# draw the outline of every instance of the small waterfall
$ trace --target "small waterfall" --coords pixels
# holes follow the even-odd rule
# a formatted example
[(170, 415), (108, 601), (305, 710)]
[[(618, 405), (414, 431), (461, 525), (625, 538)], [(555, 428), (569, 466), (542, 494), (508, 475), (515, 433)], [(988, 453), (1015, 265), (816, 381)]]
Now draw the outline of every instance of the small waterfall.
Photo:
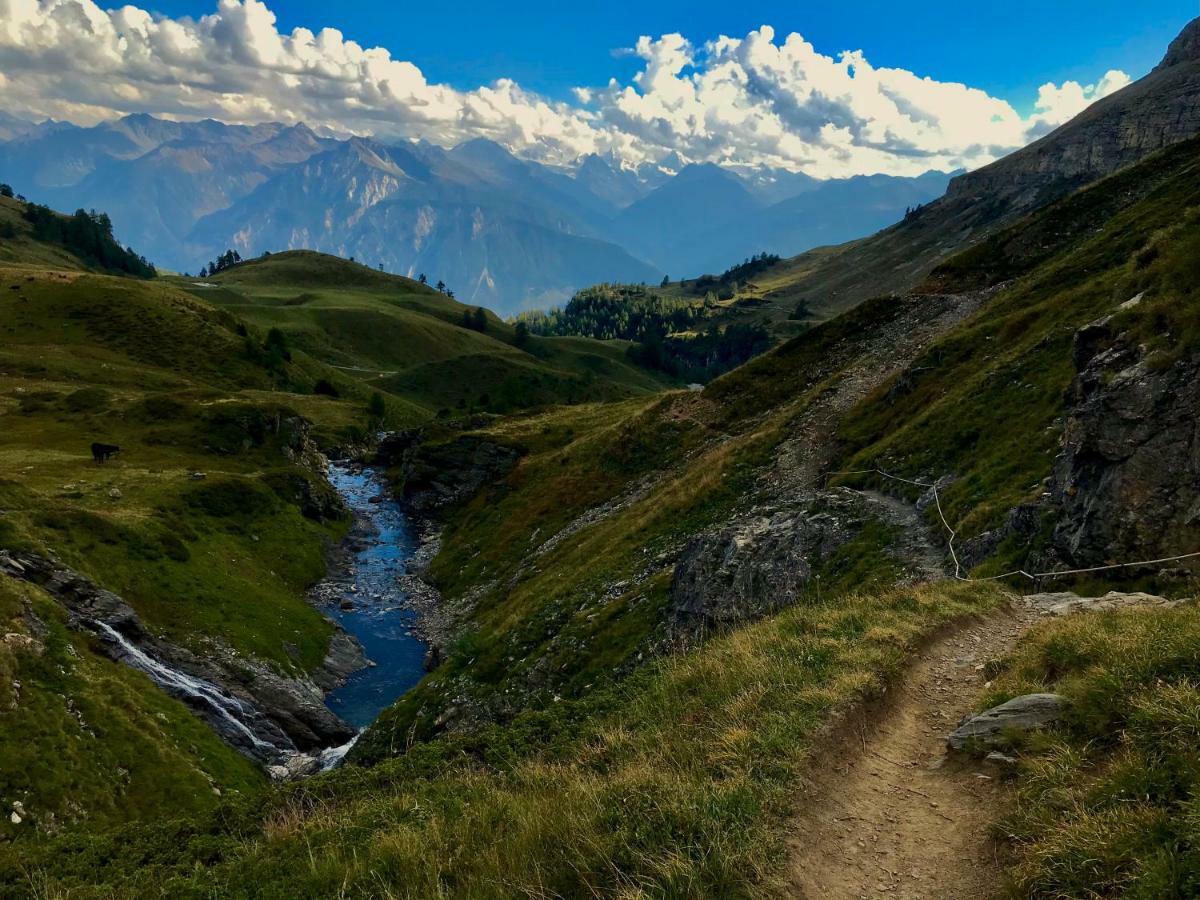
[(327, 748), (321, 751), (318, 757), (318, 771), (327, 771), (338, 767), (359, 738), (360, 734), (356, 735), (343, 745)]
[(152, 657), (105, 622), (90, 619), (89, 624), (120, 648), (124, 662), (146, 674), (165, 691), (207, 712), (232, 737), (241, 736), (243, 743), (257, 755), (267, 759), (274, 759), (281, 755), (282, 749), (260, 738), (246, 722), (255, 718), (257, 713), (252, 707), (213, 684), (175, 669)]

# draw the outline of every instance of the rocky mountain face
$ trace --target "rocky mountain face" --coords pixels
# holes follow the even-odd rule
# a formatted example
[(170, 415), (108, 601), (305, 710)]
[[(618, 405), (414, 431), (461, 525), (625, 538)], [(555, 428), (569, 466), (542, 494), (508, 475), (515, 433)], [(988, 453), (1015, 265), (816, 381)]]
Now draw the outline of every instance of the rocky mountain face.
[(1133, 163), (1162, 148), (1196, 134), (1200, 125), (1200, 23), (1192, 22), (1172, 44), (1161, 64), (1145, 78), (1093, 104), (1073, 120), (1022, 150), (977, 171), (959, 177), (952, 181), (943, 205), (948, 206), (986, 196), (995, 210), (992, 217), (1005, 220)]
[(1076, 336), (1075, 360), (1079, 373), (1071, 387), (1063, 450), (1055, 464), (1054, 497), (1059, 513), (1053, 541), (1058, 552), (1076, 566), (1103, 565), (1112, 561), (1165, 557), (1194, 552), (1200, 543), (1200, 361), (1197, 353), (1170, 362), (1148, 354), (1125, 335), (1114, 332), (1107, 318), (1082, 329)]
[(738, 172), (674, 159), (632, 169), (598, 156), (585, 157), (574, 170), (562, 170), (517, 158), (498, 144), (477, 138), (448, 150), (423, 142), (395, 144), (320, 136), (303, 125), (230, 126), (211, 121), (180, 123), (137, 114), (91, 128), (51, 122), (36, 125), (7, 117), (0, 121), (0, 177), (34, 200), (62, 209), (106, 209), (120, 238), (165, 268), (193, 272), (230, 247), (247, 256), (290, 249), (318, 249), (381, 264), (389, 271), (445, 281), (461, 299), (505, 312), (563, 302), (578, 288), (603, 281), (656, 282), (668, 271), (676, 278), (718, 272), (759, 251), (792, 254), (811, 245), (857, 237), (898, 217), (907, 206), (934, 198), (945, 188), (943, 174), (913, 179), (850, 179), (823, 183), (802, 174), (767, 169)]

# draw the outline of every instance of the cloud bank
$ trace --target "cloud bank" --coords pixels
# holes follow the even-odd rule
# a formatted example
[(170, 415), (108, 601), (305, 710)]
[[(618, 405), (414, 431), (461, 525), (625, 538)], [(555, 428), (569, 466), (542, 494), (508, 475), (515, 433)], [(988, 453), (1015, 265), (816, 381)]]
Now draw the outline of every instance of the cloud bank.
[(673, 151), (686, 159), (738, 166), (773, 165), (822, 177), (870, 173), (912, 175), (931, 169), (974, 168), (1029, 142), (1130, 81), (1126, 74), (1112, 69), (1092, 84), (1043, 85), (1031, 115), (1021, 116), (1008, 102), (966, 85), (939, 81), (901, 69), (874, 68), (859, 50), (827, 57), (794, 32), (779, 40), (768, 25), (739, 38), (723, 36), (697, 47), (678, 34), (639, 38), (633, 51), (644, 63), (631, 82), (577, 88), (574, 103), (549, 101), (504, 78), (467, 92), (427, 81), (419, 68), (381, 48), (364, 48), (335, 29), (278, 31), (275, 14), (261, 0), (220, 0), (215, 12), (197, 19), (159, 17), (132, 5), (108, 12), (89, 0), (0, 0), (0, 79), (6, 112), (89, 123), (136, 111), (177, 118), (213, 118), (235, 123), (298, 122), (384, 138), (422, 138), (448, 145), (472, 137), (488, 137), (524, 156), (564, 164), (590, 153), (610, 154), (630, 166), (659, 160)]

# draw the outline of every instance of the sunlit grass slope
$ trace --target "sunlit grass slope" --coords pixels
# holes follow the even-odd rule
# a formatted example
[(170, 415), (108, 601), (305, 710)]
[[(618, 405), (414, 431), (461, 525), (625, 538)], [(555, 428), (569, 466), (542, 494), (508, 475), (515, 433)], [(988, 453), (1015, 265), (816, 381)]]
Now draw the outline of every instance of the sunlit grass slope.
[(821, 724), (846, 704), (878, 694), (922, 637), (949, 620), (984, 612), (1002, 599), (997, 590), (975, 586), (948, 585), (900, 591), (842, 595), (804, 605), (711, 642), (703, 650), (655, 664), (617, 686), (520, 716), (510, 725), (466, 738), (415, 746), (408, 755), (366, 770), (351, 768), (283, 789), (255, 804), (237, 803), (199, 820), (103, 835), (73, 835), (29, 851), (19, 867), (0, 856), (0, 884), (16, 889), (35, 884), (46, 896), (99, 897), (288, 897), (703, 896), (744, 897), (777, 886), (794, 787)]

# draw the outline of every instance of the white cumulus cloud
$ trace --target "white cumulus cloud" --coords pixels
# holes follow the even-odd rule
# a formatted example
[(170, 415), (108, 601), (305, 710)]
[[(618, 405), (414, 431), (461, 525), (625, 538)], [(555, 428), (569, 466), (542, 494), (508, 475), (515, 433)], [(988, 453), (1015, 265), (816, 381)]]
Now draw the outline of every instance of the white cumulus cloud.
[(1036, 112), (1030, 132), (1032, 136), (1045, 133), (1074, 117), (1092, 103), (1117, 91), (1129, 84), (1131, 80), (1127, 74), (1119, 70), (1110, 70), (1094, 84), (1082, 85), (1075, 81), (1066, 81), (1060, 86), (1053, 83), (1046, 83), (1040, 87), (1036, 104)]
[(504, 78), (467, 92), (427, 81), (417, 64), (395, 58), (384, 48), (365, 48), (335, 29), (279, 31), (274, 13), (262, 0), (219, 0), (216, 11), (199, 19), (162, 17), (133, 6), (104, 11), (91, 0), (0, 0), (0, 75), (6, 111), (89, 123), (135, 111), (179, 118), (211, 117), (231, 122), (296, 121), (385, 138), (423, 138), (444, 144), (482, 135), (525, 156), (563, 164), (588, 153), (609, 153), (632, 165), (676, 154), (685, 160), (748, 166), (772, 165), (823, 177), (865, 173), (915, 174), (927, 170), (979, 166), (1034, 139), (1130, 81), (1115, 69), (1088, 86), (1072, 81), (1042, 86), (1032, 114), (1023, 118), (1008, 102), (966, 85), (934, 80), (905, 70), (873, 67), (860, 50), (825, 56), (796, 32), (779, 39), (768, 25), (740, 37), (722, 36), (697, 47), (679, 34), (640, 37), (631, 51), (643, 64), (631, 81), (578, 87), (572, 103), (547, 100)]

